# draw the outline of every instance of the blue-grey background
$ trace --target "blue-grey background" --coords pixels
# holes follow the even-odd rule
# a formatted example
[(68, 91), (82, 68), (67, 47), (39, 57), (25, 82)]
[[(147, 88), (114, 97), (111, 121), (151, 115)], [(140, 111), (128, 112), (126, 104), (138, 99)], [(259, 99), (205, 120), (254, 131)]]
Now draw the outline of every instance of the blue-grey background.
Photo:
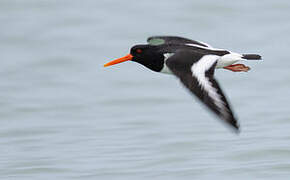
[[(220, 0), (216, 1), (171, 1), (95, 0), (81, 1), (59, 0), (0, 0), (0, 179), (125, 179), (251, 179), (288, 179), (290, 175), (290, 111), (289, 107), (290, 95), (290, 77), (289, 73), (290, 61), (289, 49), (290, 45), (290, 1), (268, 0), (255, 2), (251, 0), (239, 1)], [(103, 69), (104, 63), (128, 53), (131, 46), (137, 43), (145, 43), (146, 38), (152, 35), (177, 35), (207, 42), (215, 47), (224, 48), (237, 52), (262, 54), (264, 61), (253, 61), (246, 63), (253, 69), (247, 73), (236, 73), (224, 70), (217, 70), (216, 76), (230, 100), (241, 125), (241, 134), (237, 135), (231, 131), (186, 91), (175, 77), (152, 72), (138, 64), (129, 62)]]

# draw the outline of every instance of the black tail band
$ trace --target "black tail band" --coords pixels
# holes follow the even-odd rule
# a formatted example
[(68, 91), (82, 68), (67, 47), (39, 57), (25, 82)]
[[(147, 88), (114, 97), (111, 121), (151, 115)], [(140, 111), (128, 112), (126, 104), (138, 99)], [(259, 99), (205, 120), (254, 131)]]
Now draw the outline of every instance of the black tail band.
[(262, 58), (260, 55), (256, 54), (243, 54), (243, 57), (242, 58), (249, 60), (261, 60)]

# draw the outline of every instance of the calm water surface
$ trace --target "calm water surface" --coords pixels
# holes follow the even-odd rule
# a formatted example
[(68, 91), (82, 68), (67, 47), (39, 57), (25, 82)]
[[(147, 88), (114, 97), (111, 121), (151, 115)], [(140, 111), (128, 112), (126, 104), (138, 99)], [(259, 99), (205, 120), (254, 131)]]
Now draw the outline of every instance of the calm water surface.
[[(124, 1), (102, 0), (94, 1), (22, 0), (0, 0), (0, 7), (0, 175), (0, 179), (134, 179), (288, 179), (290, 175), (290, 77), (289, 73), (290, 61), (289, 51), (290, 43), (290, 1), (272, 1), (254, 2), (249, 0), (232, 2), (223, 0), (215, 2), (202, 0), (196, 1)], [(240, 135), (233, 134), (228, 128), (205, 109), (183, 88), (175, 77), (152, 72), (135, 63), (125, 63), (105, 69), (101, 65), (110, 60), (127, 54), (132, 44), (145, 43), (146, 38), (152, 35), (178, 35), (204, 41), (214, 46), (238, 52), (263, 54), (264, 61), (246, 63), (253, 69), (247, 73), (235, 73), (218, 69), (216, 76), (231, 101), (232, 105), (242, 127)]]

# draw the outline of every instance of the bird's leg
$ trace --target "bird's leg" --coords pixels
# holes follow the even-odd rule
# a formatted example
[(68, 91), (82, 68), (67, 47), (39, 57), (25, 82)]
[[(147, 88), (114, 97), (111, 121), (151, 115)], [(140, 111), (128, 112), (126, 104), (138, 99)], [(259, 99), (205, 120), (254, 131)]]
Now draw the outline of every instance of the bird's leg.
[(246, 72), (250, 70), (250, 67), (246, 66), (243, 64), (232, 64), (234, 65), (230, 65), (222, 68), (229, 70), (230, 70), (234, 72)]

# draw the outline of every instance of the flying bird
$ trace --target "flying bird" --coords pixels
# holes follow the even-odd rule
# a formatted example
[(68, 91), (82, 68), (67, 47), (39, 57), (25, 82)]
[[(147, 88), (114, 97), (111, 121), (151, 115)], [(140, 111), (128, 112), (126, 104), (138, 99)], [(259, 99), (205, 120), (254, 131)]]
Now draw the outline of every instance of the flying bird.
[(139, 63), (152, 70), (158, 72), (170, 74), (173, 74), (178, 77), (185, 87), (193, 94), (210, 110), (222, 120), (239, 132), (239, 125), (232, 111), (227, 99), (214, 76), (215, 69), (221, 68), (235, 72), (246, 72), (251, 69), (243, 64), (234, 64), (239, 61), (254, 60), (261, 60), (261, 56), (257, 54), (242, 54), (236, 53), (223, 49), (214, 48), (206, 43), (181, 37), (173, 36), (154, 36), (147, 39), (148, 44), (136, 45), (132, 47), (129, 54), (123, 57), (114, 60), (105, 64), (105, 67), (127, 61), (133, 61)]

